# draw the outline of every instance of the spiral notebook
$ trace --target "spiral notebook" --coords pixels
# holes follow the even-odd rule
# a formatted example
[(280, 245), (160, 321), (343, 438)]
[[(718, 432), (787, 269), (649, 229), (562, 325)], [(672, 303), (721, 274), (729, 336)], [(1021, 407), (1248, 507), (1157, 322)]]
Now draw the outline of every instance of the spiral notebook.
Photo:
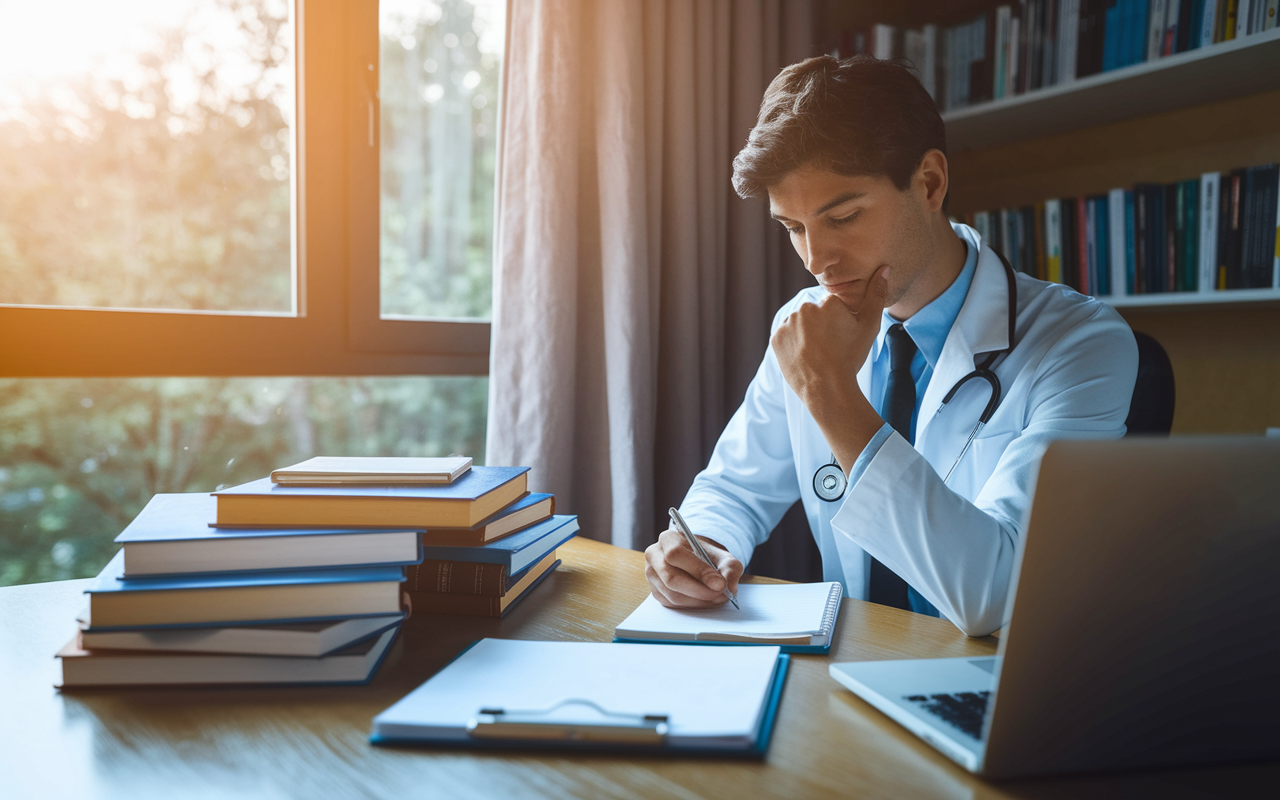
[(615, 629), (615, 642), (644, 642), (781, 645), (784, 652), (829, 653), (843, 593), (841, 584), (834, 582), (801, 584), (741, 584), (737, 594), (740, 610), (728, 604), (710, 609), (672, 609), (664, 607), (651, 595)]

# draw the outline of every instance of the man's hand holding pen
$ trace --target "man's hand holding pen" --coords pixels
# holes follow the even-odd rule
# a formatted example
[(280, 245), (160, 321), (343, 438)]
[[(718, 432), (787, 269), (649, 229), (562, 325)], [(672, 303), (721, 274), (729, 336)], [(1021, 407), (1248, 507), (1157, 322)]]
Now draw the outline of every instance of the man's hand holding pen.
[(662, 605), (673, 608), (709, 608), (729, 603), (729, 595), (736, 595), (744, 567), (742, 563), (716, 542), (705, 537), (698, 537), (712, 564), (704, 563), (689, 545), (673, 519), (672, 526), (660, 535), (658, 541), (645, 550), (646, 566), (645, 573), (653, 595)]

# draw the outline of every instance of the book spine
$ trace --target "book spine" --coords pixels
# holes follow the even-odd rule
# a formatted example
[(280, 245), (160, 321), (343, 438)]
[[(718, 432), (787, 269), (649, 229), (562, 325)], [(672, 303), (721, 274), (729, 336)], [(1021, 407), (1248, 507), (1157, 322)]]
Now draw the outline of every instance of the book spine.
[(934, 24), (925, 24), (921, 31), (923, 46), (923, 56), (921, 68), (921, 76), (924, 87), (937, 104), (939, 102), (938, 83), (939, 62), (938, 55), (938, 26)]
[(1061, 206), (1059, 200), (1047, 200), (1044, 205), (1045, 209), (1046, 279), (1051, 282), (1062, 283), (1061, 262)]
[(1250, 34), (1249, 25), (1252, 12), (1252, 3), (1257, 0), (1238, 0), (1235, 18), (1235, 31), (1234, 38), (1238, 39)]
[(1227, 289), (1227, 255), (1231, 210), (1232, 176), (1228, 174), (1223, 176), (1218, 189), (1218, 219), (1217, 226), (1214, 285), (1217, 290)]
[(1125, 208), (1124, 216), (1125, 232), (1125, 280), (1126, 294), (1131, 295), (1137, 294), (1137, 241), (1136, 218), (1136, 192), (1132, 190), (1125, 190), (1124, 198)]
[(1111, 295), (1116, 296), (1126, 295), (1125, 266), (1126, 258), (1125, 254), (1126, 238), (1125, 213), (1125, 191), (1121, 187), (1110, 191), (1108, 197), (1108, 206), (1109, 226), (1108, 237), (1110, 249), (1110, 273)]
[(1145, 61), (1147, 27), (1151, 4), (1155, 0), (1133, 0), (1133, 5), (1130, 24), (1130, 63), (1136, 64)]
[(1175, 292), (1183, 288), (1183, 262), (1184, 253), (1181, 245), (1185, 215), (1183, 204), (1183, 189), (1181, 184), (1172, 184), (1166, 188), (1166, 284), (1166, 291)]
[(1256, 288), (1271, 288), (1274, 284), (1275, 221), (1277, 214), (1277, 174), (1280, 170), (1280, 166), (1272, 164), (1264, 166), (1260, 173), (1258, 190), (1260, 195), (1257, 252), (1257, 277)]
[(1266, 12), (1266, 17), (1264, 23), (1264, 30), (1271, 30), (1275, 28), (1280, 20), (1277, 19), (1280, 17), (1280, 0), (1268, 0)]
[(1199, 179), (1190, 179), (1184, 183), (1184, 208), (1185, 218), (1183, 230), (1184, 262), (1184, 291), (1198, 291), (1199, 264)]
[(876, 59), (887, 60), (896, 57), (894, 50), (895, 29), (893, 25), (877, 24), (873, 26), (873, 41), (872, 54)]
[(415, 592), (502, 597), (506, 591), (506, 569), (505, 565), (468, 562), (425, 560), (421, 564), (409, 566), (406, 584), (407, 590)]
[(1146, 60), (1151, 61), (1160, 57), (1162, 50), (1167, 0), (1150, 0), (1147, 24), (1147, 35)]
[(1166, 0), (1166, 9), (1162, 42), (1161, 47), (1161, 56), (1173, 55), (1176, 51), (1177, 27), (1181, 4), (1180, 0)]
[(1271, 250), (1273, 254), (1272, 276), (1271, 287), (1276, 288), (1280, 287), (1280, 167), (1276, 168), (1276, 178), (1273, 187), (1276, 208), (1275, 221), (1275, 228), (1273, 232), (1273, 241)]
[(1241, 170), (1234, 170), (1231, 175), (1228, 211), (1228, 219), (1224, 261), (1225, 287), (1231, 289), (1240, 288), (1240, 266), (1241, 208), (1243, 175)]
[(1045, 203), (1036, 203), (1033, 217), (1034, 229), (1035, 278), (1042, 280), (1047, 280), (1048, 269), (1047, 256), (1048, 251), (1047, 228), (1045, 221), (1047, 212)]
[(1216, 287), (1216, 253), (1218, 210), (1219, 173), (1215, 172), (1203, 173), (1200, 180), (1199, 217), (1199, 292), (1206, 293), (1214, 291)]
[(1148, 193), (1145, 186), (1134, 186), (1134, 241), (1135, 245), (1134, 272), (1134, 291), (1138, 294), (1145, 294), (1148, 290), (1147, 284), (1148, 264), (1147, 252), (1149, 249), (1147, 240), (1148, 222)]
[(1044, 0), (1028, 0), (1027, 9), (1025, 59), (1023, 68), (1024, 78), (1024, 91), (1031, 91), (1041, 87), (1041, 71), (1040, 67), (1043, 33), (1043, 25), (1042, 14)]
[(1009, 40), (1006, 59), (1007, 71), (1005, 89), (1005, 95), (1010, 96), (1020, 92), (1022, 57), (1022, 51), (1024, 47), (1024, 37), (1021, 14), (1015, 13), (1012, 17), (1009, 24)]
[(1095, 294), (1092, 285), (1088, 278), (1090, 262), (1089, 255), (1089, 216), (1087, 199), (1083, 196), (1078, 196), (1076, 200), (1075, 225), (1075, 261), (1077, 290), (1084, 294)]
[(1057, 31), (1059, 42), (1058, 48), (1057, 83), (1065, 83), (1075, 79), (1080, 17), (1080, 0), (1060, 0), (1060, 12)]
[(1007, 59), (1009, 40), (1009, 28), (1011, 20), (1011, 8), (1004, 4), (995, 10), (995, 41), (993, 50), (994, 60), (992, 67), (992, 99), (998, 100), (1003, 98), (1007, 77)]
[(1195, 44), (1192, 41), (1194, 20), (1198, 21), (1200, 9), (1196, 6), (1196, 2), (1203, 3), (1203, 0), (1181, 0), (1176, 25), (1176, 43), (1175, 52), (1184, 52), (1199, 44), (1197, 35)]
[(1044, 13), (1044, 33), (1042, 45), (1042, 63), (1041, 86), (1050, 86), (1057, 82), (1056, 73), (1056, 66), (1058, 39), (1057, 27), (1059, 12), (1058, 4), (1063, 0), (1045, 0)]
[(1248, 198), (1246, 208), (1245, 236), (1247, 259), (1244, 263), (1247, 288), (1259, 288), (1260, 252), (1262, 226), (1263, 189), (1261, 182), (1263, 167), (1254, 167), (1249, 169), (1247, 181)]
[(1159, 229), (1156, 246), (1159, 257), (1157, 280), (1160, 292), (1170, 292), (1176, 290), (1176, 273), (1174, 245), (1176, 238), (1176, 185), (1156, 187), (1157, 201), (1159, 205), (1159, 214), (1157, 218)]
[(1111, 259), (1109, 221), (1109, 209), (1110, 199), (1106, 194), (1095, 198), (1094, 204), (1094, 218), (1096, 273), (1094, 277), (1097, 284), (1097, 295), (1102, 296), (1108, 296), (1112, 294), (1111, 272), (1110, 263)]
[(1117, 54), (1118, 50), (1117, 44), (1119, 35), (1119, 18), (1121, 3), (1117, 0), (1108, 0), (1104, 14), (1102, 70), (1106, 72), (1114, 69), (1118, 66)]

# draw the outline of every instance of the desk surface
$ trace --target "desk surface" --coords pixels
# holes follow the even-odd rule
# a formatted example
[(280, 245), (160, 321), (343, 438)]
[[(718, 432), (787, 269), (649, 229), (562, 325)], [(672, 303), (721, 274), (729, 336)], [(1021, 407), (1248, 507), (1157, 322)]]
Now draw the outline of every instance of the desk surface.
[(560, 550), (564, 565), (502, 620), (419, 615), (410, 619), (375, 680), (367, 687), (101, 691), (60, 694), (51, 688), (60, 675), (54, 654), (71, 635), (87, 580), (0, 588), (0, 783), (5, 797), (269, 797), (474, 797), (691, 798), (706, 797), (1005, 797), (1238, 796), (1261, 784), (1280, 783), (1280, 766), (1153, 773), (994, 785), (975, 779), (835, 683), (826, 673), (830, 661), (994, 654), (995, 639), (968, 640), (948, 622), (846, 599), (831, 656), (794, 656), (768, 758), (764, 763), (588, 754), (488, 753), (371, 747), (367, 741), (372, 717), (436, 672), (469, 642), (486, 636), (528, 639), (610, 641), (612, 630), (646, 595), (641, 554), (578, 538)]

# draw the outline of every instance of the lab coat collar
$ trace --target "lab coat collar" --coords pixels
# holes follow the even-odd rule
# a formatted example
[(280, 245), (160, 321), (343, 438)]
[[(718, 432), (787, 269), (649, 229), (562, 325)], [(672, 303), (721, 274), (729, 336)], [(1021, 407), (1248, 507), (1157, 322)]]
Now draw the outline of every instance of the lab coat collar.
[(917, 449), (923, 450), (928, 430), (945, 395), (960, 379), (974, 370), (979, 356), (1008, 347), (1009, 288), (1004, 266), (999, 257), (990, 247), (983, 243), (970, 290), (950, 332), (921, 404), (917, 422)]

